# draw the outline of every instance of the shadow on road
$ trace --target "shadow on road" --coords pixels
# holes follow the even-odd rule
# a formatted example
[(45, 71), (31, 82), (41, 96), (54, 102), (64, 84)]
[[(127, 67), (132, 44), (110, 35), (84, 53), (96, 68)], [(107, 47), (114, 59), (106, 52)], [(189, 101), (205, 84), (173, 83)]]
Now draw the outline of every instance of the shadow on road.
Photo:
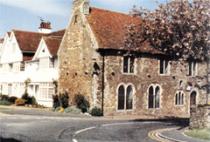
[(170, 117), (164, 117), (166, 118), (158, 119), (148, 119), (150, 120), (146, 119), (139, 119), (133, 120), (131, 121), (138, 122), (150, 121), (159, 122), (166, 122), (167, 124), (168, 125), (173, 126), (177, 126), (181, 127), (178, 129), (182, 129), (185, 128), (189, 126), (189, 118), (184, 118)]
[(21, 142), (21, 141), (11, 138), (4, 138), (0, 137), (0, 142)]

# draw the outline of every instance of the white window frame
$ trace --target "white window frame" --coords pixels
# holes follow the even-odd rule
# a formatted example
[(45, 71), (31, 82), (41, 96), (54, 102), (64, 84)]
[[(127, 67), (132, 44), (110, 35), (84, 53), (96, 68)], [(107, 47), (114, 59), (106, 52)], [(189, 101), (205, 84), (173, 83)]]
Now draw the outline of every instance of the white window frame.
[[(162, 75), (170, 75), (170, 61), (165, 59), (160, 59), (159, 62), (159, 74)], [(163, 73), (161, 73), (161, 60), (163, 63)], [(166, 69), (166, 66), (166, 60), (168, 64)]]
[[(177, 91), (175, 94), (175, 99), (174, 103), (175, 101), (175, 106), (183, 106), (185, 103), (185, 93), (182, 91)], [(183, 97), (182, 98), (182, 96), (183, 96)]]
[[(127, 110), (127, 112), (135, 110), (134, 109), (134, 99), (136, 90), (135, 89), (134, 85), (131, 83), (126, 84), (122, 83), (120, 83), (117, 88), (116, 92), (117, 96), (116, 94), (117, 99), (115, 100), (117, 100), (116, 103), (116, 108), (117, 112), (126, 112)], [(119, 91), (118, 93), (120, 87), (123, 86), (124, 88), (124, 109), (118, 109), (118, 100), (119, 102), (118, 97), (119, 93), (118, 95)], [(127, 89), (130, 85), (132, 88), (133, 93), (132, 91), (133, 94), (132, 95), (132, 108), (131, 109), (127, 109), (126, 107), (127, 97)]]
[[(197, 75), (197, 71), (198, 65), (196, 61), (189, 61), (188, 64), (188, 75), (191, 76), (196, 76)], [(190, 65), (191, 63), (191, 67)]]
[[(136, 74), (136, 58), (132, 56), (123, 56), (122, 61), (122, 73), (124, 74), (131, 75)], [(128, 69), (125, 73), (124, 68), (125, 64), (124, 63), (125, 58), (128, 58), (128, 63), (127, 67), (128, 65)], [(131, 61), (131, 59), (132, 57), (134, 61), (133, 62), (133, 71), (132, 73), (130, 69), (131, 67), (131, 63), (130, 65)]]
[[(148, 87), (147, 94), (147, 108), (149, 109), (160, 109), (161, 107), (161, 101), (162, 89), (160, 85), (158, 84), (152, 84)], [(153, 87), (153, 107), (151, 108), (149, 106), (149, 94), (150, 96), (149, 91), (150, 87)], [(156, 102), (155, 98), (156, 100), (156, 93), (155, 92), (157, 87), (159, 87), (160, 91), (159, 89), (160, 93), (159, 91), (159, 107), (155, 107)]]

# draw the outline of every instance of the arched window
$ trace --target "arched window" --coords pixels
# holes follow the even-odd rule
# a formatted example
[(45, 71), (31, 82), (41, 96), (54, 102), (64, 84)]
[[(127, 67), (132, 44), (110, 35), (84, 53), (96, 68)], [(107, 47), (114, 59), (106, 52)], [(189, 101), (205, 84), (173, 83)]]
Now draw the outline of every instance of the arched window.
[(196, 105), (196, 99), (197, 93), (198, 92), (194, 91), (192, 93), (191, 91), (190, 98), (190, 106), (192, 106)]
[(160, 87), (158, 86), (151, 86), (149, 87), (148, 102), (148, 107), (151, 108), (159, 108), (160, 106)]
[(124, 109), (125, 97), (125, 89), (123, 85), (121, 85), (118, 90), (118, 108), (119, 110), (123, 110)]
[(159, 108), (160, 100), (160, 87), (158, 85), (155, 90), (155, 108)]
[(152, 85), (149, 89), (149, 99), (148, 100), (149, 108), (153, 108), (153, 100), (154, 102), (153, 95), (153, 91), (154, 93), (153, 88), (153, 87)]
[(183, 105), (184, 103), (184, 93), (182, 91), (178, 91), (175, 96), (175, 104), (178, 105)]
[(118, 110), (128, 110), (133, 108), (133, 100), (134, 90), (132, 86), (130, 85), (126, 87), (123, 86), (123, 85), (120, 85), (119, 89), (118, 87)]
[(133, 90), (131, 85), (130, 84), (127, 88), (126, 93), (126, 109), (132, 109), (133, 103)]

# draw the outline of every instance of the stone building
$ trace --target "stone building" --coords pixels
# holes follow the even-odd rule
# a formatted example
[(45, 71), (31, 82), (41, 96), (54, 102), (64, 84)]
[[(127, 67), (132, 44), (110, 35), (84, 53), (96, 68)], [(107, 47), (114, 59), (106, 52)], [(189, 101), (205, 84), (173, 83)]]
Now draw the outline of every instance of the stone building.
[(68, 91), (70, 98), (70, 103), (74, 104), (74, 99), (75, 95), (80, 94), (86, 96), (92, 107), (97, 106), (103, 110), (104, 115), (139, 115), (151, 117), (188, 117), (191, 105), (201, 104), (205, 103), (206, 97), (206, 89), (203, 84), (206, 80), (205, 76), (207, 72), (206, 67), (206, 63), (193, 60), (189, 60), (189, 62), (180, 61), (168, 56), (161, 52), (153, 48), (146, 43), (137, 49), (128, 49), (124, 47), (124, 41), (126, 33), (126, 26), (130, 24), (135, 24), (141, 21), (131, 16), (121, 13), (90, 7), (88, 0), (73, 0), (73, 6), (72, 15), (58, 53), (60, 77), (59, 80), (59, 91)]

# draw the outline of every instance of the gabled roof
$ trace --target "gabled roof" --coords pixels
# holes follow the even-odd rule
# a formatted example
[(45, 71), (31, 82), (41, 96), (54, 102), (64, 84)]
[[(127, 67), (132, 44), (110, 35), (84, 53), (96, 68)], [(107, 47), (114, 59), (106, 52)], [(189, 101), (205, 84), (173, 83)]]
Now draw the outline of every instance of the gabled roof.
[(4, 39), (2, 38), (0, 38), (0, 43), (3, 43)]
[(7, 32), (8, 36), (12, 35), (11, 34), (11, 32)]
[(15, 36), (20, 48), (23, 51), (21, 52), (28, 51), (32, 52), (36, 53), (35, 52), (38, 47), (40, 41), (43, 35), (44, 35), (46, 34), (35, 32), (24, 31), (18, 30), (13, 30)]
[(63, 37), (65, 32), (65, 29), (61, 29), (63, 30), (56, 31), (49, 34), (46, 36), (56, 36)]
[(48, 36), (50, 37), (43, 37), (44, 40), (51, 55), (53, 56), (57, 56), (57, 54), (60, 44), (62, 40), (62, 37), (54, 37)]
[(40, 33), (36, 32), (32, 32), (19, 30), (11, 30), (13, 31), (19, 46), (21, 51), (23, 52), (23, 60), (25, 61), (30, 60), (33, 58), (34, 54), (36, 51), (42, 38), (44, 38), (45, 41), (51, 54), (54, 56), (57, 55), (57, 52), (60, 45), (61, 40), (65, 32), (65, 30), (61, 30), (53, 32), (49, 34)]
[[(95, 8), (90, 8), (90, 14), (86, 16), (90, 26), (98, 42), (100, 47), (98, 48), (107, 49), (112, 49), (129, 50), (125, 48), (125, 40), (127, 32), (127, 27), (131, 24), (141, 24), (141, 19), (136, 17), (133, 17), (129, 15), (121, 13), (106, 10)], [(148, 46), (143, 46), (136, 49), (131, 49), (133, 50), (141, 52), (154, 54), (158, 54), (161, 52), (160, 51), (156, 49), (151, 47), (147, 42), (143, 44)]]
[(44, 40), (47, 46), (49, 51), (52, 56), (57, 56), (57, 53), (60, 46), (60, 44), (65, 33), (65, 29), (61, 30), (54, 32), (51, 33), (46, 36), (43, 37)]

